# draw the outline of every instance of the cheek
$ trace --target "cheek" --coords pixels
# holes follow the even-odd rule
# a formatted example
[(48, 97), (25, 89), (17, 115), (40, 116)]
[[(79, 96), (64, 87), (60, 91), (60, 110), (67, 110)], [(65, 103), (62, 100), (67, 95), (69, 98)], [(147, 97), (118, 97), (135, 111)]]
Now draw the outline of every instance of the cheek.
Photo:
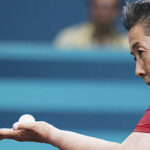
[(149, 54), (145, 54), (145, 56), (143, 56), (144, 66), (145, 69), (148, 74), (150, 74), (150, 52)]

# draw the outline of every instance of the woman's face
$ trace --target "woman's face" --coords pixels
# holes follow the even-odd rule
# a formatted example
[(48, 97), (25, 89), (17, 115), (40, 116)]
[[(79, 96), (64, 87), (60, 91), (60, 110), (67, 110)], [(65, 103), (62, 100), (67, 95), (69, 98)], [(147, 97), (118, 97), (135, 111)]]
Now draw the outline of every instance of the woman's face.
[(134, 55), (136, 62), (136, 71), (135, 71), (137, 76), (144, 78), (145, 81), (147, 85), (150, 85), (150, 36), (145, 35), (143, 30), (142, 25), (138, 24), (134, 26), (133, 26), (130, 31), (129, 34), (129, 42), (130, 46), (131, 54)]

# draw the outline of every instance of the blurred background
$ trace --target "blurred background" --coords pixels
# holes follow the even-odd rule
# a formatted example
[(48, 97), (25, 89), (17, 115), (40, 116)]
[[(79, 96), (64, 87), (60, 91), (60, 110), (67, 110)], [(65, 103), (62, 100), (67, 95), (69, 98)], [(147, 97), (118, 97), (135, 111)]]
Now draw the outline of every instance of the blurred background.
[[(11, 128), (12, 124), (17, 121), (20, 116), (26, 113), (34, 115), (37, 120), (45, 121), (61, 129), (68, 130), (95, 137), (117, 142), (121, 142), (130, 134), (141, 117), (145, 112), (149, 104), (149, 90), (142, 79), (137, 78), (134, 74), (135, 64), (132, 56), (130, 56), (127, 35), (123, 27), (121, 20), (121, 11), (126, 1), (112, 0), (45, 0), (44, 1), (38, 0), (0, 0), (0, 97), (0, 128)], [(45, 144), (29, 143), (22, 143), (5, 140), (0, 142), (0, 147), (6, 150), (23, 150), (30, 149), (57, 150), (57, 148)]]

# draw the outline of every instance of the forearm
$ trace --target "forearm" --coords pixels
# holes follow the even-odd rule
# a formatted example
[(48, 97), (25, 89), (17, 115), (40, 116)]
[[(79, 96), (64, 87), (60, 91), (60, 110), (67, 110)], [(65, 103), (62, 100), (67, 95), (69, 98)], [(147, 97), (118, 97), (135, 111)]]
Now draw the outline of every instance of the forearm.
[(0, 129), (0, 140), (7, 139), (11, 139), (19, 141), (28, 141), (46, 143), (50, 144), (57, 147), (62, 150), (120, 150), (120, 144), (115, 143), (86, 136), (71, 132), (62, 130), (60, 130), (49, 124), (45, 122), (36, 122), (34, 123), (15, 123), (13, 127), (13, 129)]
[(67, 131), (62, 130), (58, 130), (60, 131), (58, 132), (56, 137), (55, 138), (54, 146), (55, 146), (61, 149), (62, 150), (118, 150), (120, 146), (120, 144), (106, 141), (104, 140), (99, 139), (90, 137), (75, 133)]

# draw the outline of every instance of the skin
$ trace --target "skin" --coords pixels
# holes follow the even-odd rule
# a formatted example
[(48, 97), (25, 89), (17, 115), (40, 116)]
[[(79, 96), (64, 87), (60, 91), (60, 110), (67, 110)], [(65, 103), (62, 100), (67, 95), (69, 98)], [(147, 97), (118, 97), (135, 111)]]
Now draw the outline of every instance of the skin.
[[(25, 141), (38, 142), (50, 144), (57, 147), (61, 150), (149, 150), (150, 146), (150, 134), (148, 133), (143, 133), (133, 132), (122, 144), (106, 141), (103, 140), (90, 137), (71, 132), (58, 129), (51, 125), (45, 122), (37, 122), (33, 123), (16, 123), (14, 124), (12, 129), (0, 129), (0, 140), (7, 139), (11, 139), (23, 142)], [(149, 86), (150, 82), (150, 36), (146, 36), (143, 31), (142, 24), (138, 24), (133, 27), (132, 28), (129, 33), (129, 40), (131, 51), (131, 52), (134, 56), (136, 61), (136, 75), (145, 79), (145, 81)]]
[(134, 56), (136, 61), (136, 72), (135, 70), (136, 75), (144, 79), (147, 85), (150, 85), (150, 36), (146, 36), (144, 33), (144, 32), (143, 28), (141, 24), (138, 24), (131, 28), (131, 29), (129, 33), (129, 40), (131, 52)]
[[(134, 26), (133, 26), (130, 31), (129, 34), (129, 41), (131, 54), (133, 55), (136, 62), (136, 67), (135, 71), (136, 75), (144, 79), (147, 85), (150, 85), (150, 36), (145, 35), (144, 33), (143, 24), (138, 24)], [(142, 133), (134, 132), (122, 143), (121, 148), (121, 149), (126, 150), (130, 149), (131, 150), (149, 150), (150, 144), (150, 134), (148, 133)]]
[(95, 29), (93, 35), (94, 39), (99, 43), (104, 44), (108, 43), (105, 41), (108, 41), (113, 38), (112, 37), (114, 33), (114, 29), (113, 25), (117, 18), (119, 13), (119, 1), (117, 0), (91, 0), (90, 15), (93, 25), (94, 23)]
[(45, 122), (36, 122), (34, 123), (16, 123), (14, 124), (12, 129), (0, 129), (0, 140), (7, 139), (11, 139), (22, 142), (30, 141), (31, 142), (37, 142), (50, 144), (54, 146), (59, 148), (61, 150), (85, 150), (119, 150), (121, 144), (110, 142), (103, 140), (95, 138), (89, 137), (75, 133), (58, 129), (51, 125)]
[(150, 134), (148, 133), (133, 132), (121, 145), (120, 150), (149, 150), (150, 146)]
[(99, 26), (103, 26), (103, 25), (107, 26), (110, 25), (108, 26), (112, 25), (112, 24), (116, 19), (118, 15), (118, 0), (92, 0), (91, 4), (91, 8), (90, 11), (91, 17), (93, 21), (95, 24), (95, 25)]

